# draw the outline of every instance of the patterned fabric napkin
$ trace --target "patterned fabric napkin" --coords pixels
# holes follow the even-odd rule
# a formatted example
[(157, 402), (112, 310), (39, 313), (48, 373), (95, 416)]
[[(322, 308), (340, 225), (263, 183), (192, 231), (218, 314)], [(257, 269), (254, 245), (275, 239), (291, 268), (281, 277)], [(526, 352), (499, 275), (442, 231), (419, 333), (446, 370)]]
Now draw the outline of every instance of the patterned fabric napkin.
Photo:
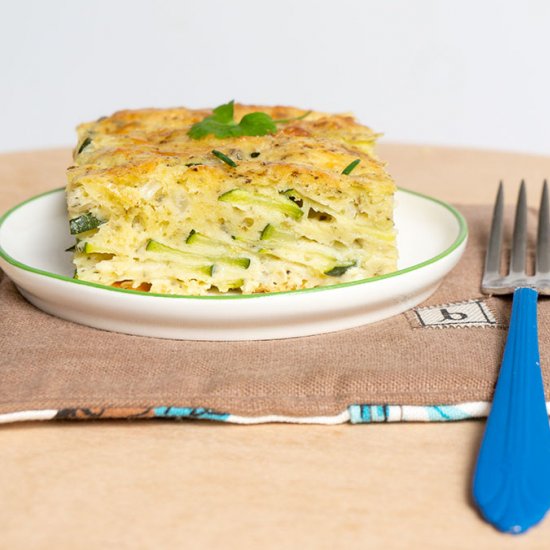
[[(331, 334), (285, 340), (233, 342), (173, 341), (111, 333), (71, 323), (41, 312), (23, 299), (9, 279), (0, 271), (0, 422), (47, 419), (144, 418), (197, 418), (247, 424), (264, 422), (341, 423), (456, 420), (487, 415), (505, 341), (512, 298), (489, 298), (480, 294), (480, 282), (491, 207), (460, 207), (469, 222), (470, 238), (464, 258), (427, 302), (408, 312), (374, 324)], [(548, 399), (550, 374), (550, 299), (539, 299), (539, 342)]]

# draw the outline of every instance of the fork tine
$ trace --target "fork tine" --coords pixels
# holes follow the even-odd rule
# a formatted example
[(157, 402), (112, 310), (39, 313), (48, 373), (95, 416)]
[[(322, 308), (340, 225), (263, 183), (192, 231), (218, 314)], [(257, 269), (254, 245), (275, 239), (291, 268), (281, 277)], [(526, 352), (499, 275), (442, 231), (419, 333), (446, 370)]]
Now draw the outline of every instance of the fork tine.
[(498, 275), (500, 270), (500, 259), (502, 242), (503, 224), (503, 217), (504, 195), (503, 184), (501, 180), (498, 190), (496, 201), (494, 207), (489, 242), (486, 255), (485, 268), (485, 275)]
[(537, 240), (536, 275), (549, 274), (550, 272), (550, 224), (549, 201), (548, 183), (545, 179), (542, 193), (539, 214)]
[(524, 274), (525, 270), (526, 256), (527, 232), (527, 208), (525, 184), (524, 180), (522, 180), (519, 193), (514, 224), (513, 237), (511, 255), (511, 264), (510, 273), (516, 275)]

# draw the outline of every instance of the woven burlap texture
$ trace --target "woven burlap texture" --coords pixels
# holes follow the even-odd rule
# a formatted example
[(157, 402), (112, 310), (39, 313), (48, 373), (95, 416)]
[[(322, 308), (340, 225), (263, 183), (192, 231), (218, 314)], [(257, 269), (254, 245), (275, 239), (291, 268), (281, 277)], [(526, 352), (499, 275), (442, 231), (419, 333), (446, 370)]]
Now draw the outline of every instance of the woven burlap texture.
[[(459, 208), (468, 220), (470, 237), (463, 259), (431, 298), (421, 306), (435, 306), (480, 299), (497, 322), (494, 326), (459, 325), (441, 328), (421, 327), (410, 312), (373, 324), (350, 330), (311, 337), (268, 341), (222, 342), (171, 341), (106, 332), (65, 321), (41, 312), (23, 298), (4, 273), (0, 282), (0, 340), (0, 414), (26, 410), (95, 407), (113, 408), (171, 406), (212, 408), (218, 411), (251, 416), (267, 415), (314, 416), (338, 414), (351, 404), (388, 404), (437, 405), (490, 400), (505, 341), (511, 298), (487, 298), (480, 294), (480, 281), (491, 207), (465, 206)], [(550, 300), (541, 298), (539, 302), (539, 336), (545, 381), (550, 378)], [(531, 227), (534, 233), (534, 216), (531, 212)]]

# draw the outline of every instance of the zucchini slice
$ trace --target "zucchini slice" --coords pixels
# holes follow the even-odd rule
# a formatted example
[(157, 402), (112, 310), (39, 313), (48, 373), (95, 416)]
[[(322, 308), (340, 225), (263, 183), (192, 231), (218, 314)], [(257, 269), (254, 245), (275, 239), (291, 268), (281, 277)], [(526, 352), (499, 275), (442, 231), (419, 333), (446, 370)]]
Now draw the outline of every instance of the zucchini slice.
[(207, 263), (208, 259), (203, 257), (173, 248), (154, 240), (149, 240), (146, 246), (146, 250), (152, 252), (173, 255), (187, 260), (186, 267), (203, 275), (212, 276), (214, 265)]
[(86, 213), (76, 218), (74, 218), (69, 221), (70, 231), (71, 235), (75, 235), (97, 228), (106, 221), (100, 220), (90, 213)]
[(146, 250), (152, 252), (168, 254), (177, 256), (189, 260), (193, 260), (197, 261), (205, 258), (199, 255), (171, 247), (163, 244), (152, 239), (147, 242)]
[(227, 283), (227, 286), (232, 289), (238, 289), (244, 285), (244, 279), (241, 279)]
[(289, 189), (280, 193), (287, 197), (295, 203), (302, 207), (306, 204), (306, 206), (314, 207), (320, 213), (324, 213), (336, 218), (340, 214), (330, 207), (312, 199), (307, 196), (300, 193), (294, 189)]
[(292, 246), (278, 246), (276, 245), (272, 248), (262, 248), (257, 252), (261, 255), (268, 255), (287, 261), (299, 264), (309, 268), (321, 274), (331, 270), (337, 263), (337, 259), (318, 252)]
[[(207, 256), (174, 248), (163, 244), (154, 240), (149, 240), (146, 246), (146, 251), (163, 253), (177, 256), (181, 258), (185, 258), (191, 264), (194, 262), (208, 262), (213, 264), (217, 263), (221, 263), (239, 268), (246, 269), (249, 267), (251, 262), (249, 258), (240, 257), (218, 256)], [(209, 266), (213, 269), (213, 265)]]
[(114, 252), (102, 249), (98, 249), (97, 247), (92, 244), (88, 242), (81, 241), (76, 245), (76, 249), (78, 252), (82, 252), (86, 254), (103, 254), (114, 255)]
[(196, 231), (192, 229), (185, 242), (186, 244), (191, 245), (207, 247), (211, 248), (224, 249), (228, 249), (229, 245), (220, 240), (214, 239)]
[(300, 219), (304, 213), (298, 205), (289, 198), (285, 196), (275, 197), (271, 197), (257, 193), (253, 193), (243, 189), (236, 188), (224, 193), (218, 197), (218, 201), (226, 202), (235, 205), (254, 205), (263, 207), (267, 209), (278, 211), (294, 219)]
[(92, 138), (89, 136), (87, 136), (80, 145), (77, 150), (77, 155), (78, 155), (83, 152), (83, 150), (89, 146), (92, 142)]
[(312, 247), (311, 248), (305, 247), (285, 245), (274, 245), (273, 248), (263, 248), (259, 250), (259, 255), (268, 255), (305, 266), (321, 274), (336, 277), (343, 275), (349, 269), (357, 265), (356, 260), (339, 260)]
[(275, 226), (271, 224), (267, 224), (260, 234), (260, 240), (266, 240), (289, 241), (296, 241), (296, 237), (292, 233), (282, 230)]

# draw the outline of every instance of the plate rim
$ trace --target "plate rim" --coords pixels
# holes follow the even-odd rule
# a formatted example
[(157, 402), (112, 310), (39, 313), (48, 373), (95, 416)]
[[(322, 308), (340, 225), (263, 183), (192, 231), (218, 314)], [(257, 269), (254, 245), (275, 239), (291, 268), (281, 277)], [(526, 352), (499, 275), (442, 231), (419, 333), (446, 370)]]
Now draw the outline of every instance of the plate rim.
[[(286, 295), (299, 295), (338, 289), (367, 284), (400, 276), (418, 270), (435, 263), (451, 254), (462, 245), (468, 236), (468, 226), (464, 217), (455, 207), (444, 201), (422, 193), (400, 187), (396, 187), (399, 191), (422, 198), (442, 206), (454, 216), (459, 225), (458, 235), (451, 245), (437, 255), (417, 264), (386, 274), (359, 280), (312, 288), (277, 292), (248, 294), (204, 295), (197, 296), (150, 293), (103, 285), (96, 283), (75, 279), (30, 266), (12, 257), (5, 251), (0, 241), (0, 258), (4, 259), (7, 263), (15, 267), (31, 273), (61, 281), (124, 294), (144, 297), (195, 300), (240, 300), (263, 298)], [(0, 228), (13, 213), (29, 203), (40, 199), (51, 194), (65, 191), (65, 185), (41, 193), (29, 198), (7, 210), (0, 218)]]

